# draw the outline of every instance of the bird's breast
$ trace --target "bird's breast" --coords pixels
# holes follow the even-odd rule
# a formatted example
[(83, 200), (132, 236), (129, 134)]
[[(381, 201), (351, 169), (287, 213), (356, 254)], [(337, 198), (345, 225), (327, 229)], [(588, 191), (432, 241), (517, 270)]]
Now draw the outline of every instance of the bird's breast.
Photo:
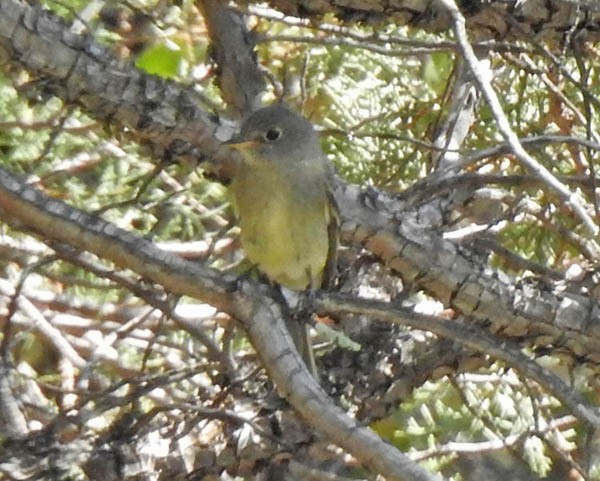
[(271, 165), (255, 166), (242, 172), (232, 180), (231, 187), (240, 224), (242, 245), (249, 260), (273, 280), (291, 289), (303, 289), (310, 285), (318, 287), (328, 254), (328, 222), (326, 185), (322, 176), (313, 176), (314, 172), (304, 172), (300, 170), (292, 173), (275, 168)]

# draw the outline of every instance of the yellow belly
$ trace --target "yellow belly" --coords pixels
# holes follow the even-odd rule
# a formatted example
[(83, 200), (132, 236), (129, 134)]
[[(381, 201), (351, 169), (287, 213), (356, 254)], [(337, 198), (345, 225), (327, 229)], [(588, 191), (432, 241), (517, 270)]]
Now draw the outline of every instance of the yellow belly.
[(308, 188), (301, 189), (301, 178), (292, 183), (278, 178), (270, 171), (261, 172), (253, 171), (251, 176), (241, 176), (233, 181), (231, 187), (234, 196), (241, 229), (241, 242), (248, 259), (272, 280), (288, 288), (299, 290), (309, 287), (320, 288), (323, 270), (325, 266), (329, 249), (328, 228), (329, 218), (325, 186), (312, 185)]

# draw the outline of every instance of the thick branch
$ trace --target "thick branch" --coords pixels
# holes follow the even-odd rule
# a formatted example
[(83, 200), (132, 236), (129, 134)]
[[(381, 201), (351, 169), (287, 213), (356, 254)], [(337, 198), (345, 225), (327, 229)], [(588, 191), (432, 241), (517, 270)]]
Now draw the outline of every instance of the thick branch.
[[(582, 0), (549, 0), (542, 2), (535, 0), (513, 0), (500, 2), (477, 1), (463, 2), (463, 13), (466, 17), (468, 28), (478, 40), (500, 38), (509, 40), (534, 38), (554, 42), (562, 42), (569, 31), (578, 40), (594, 42), (600, 37), (600, 10), (594, 1)], [(372, 23), (384, 20), (436, 32), (450, 29), (452, 19), (443, 8), (428, 0), (357, 0), (352, 2), (336, 0), (269, 0), (268, 4), (286, 14), (308, 18), (318, 21), (326, 14), (333, 14), (343, 21)], [(574, 25), (575, 19), (579, 19), (578, 23)], [(507, 21), (510, 16), (511, 22)]]
[(575, 357), (595, 363), (600, 362), (600, 306), (591, 296), (562, 289), (557, 286), (521, 282), (501, 272), (491, 270), (467, 249), (463, 249), (423, 225), (418, 213), (374, 190), (370, 190), (366, 195), (356, 192), (357, 188), (347, 185), (337, 196), (344, 199), (340, 204), (342, 218), (349, 219), (342, 227), (344, 240), (365, 248), (379, 257), (387, 266), (400, 274), (404, 280), (426, 291), (445, 304), (452, 307), (469, 319), (475, 320), (486, 326), (487, 330), (498, 336), (517, 338), (530, 345), (566, 349)]
[(205, 18), (214, 51), (214, 56), (219, 66), (219, 83), (224, 99), (228, 105), (243, 113), (255, 110), (260, 106), (260, 95), (265, 88), (263, 77), (258, 68), (253, 48), (253, 44), (249, 33), (243, 24), (243, 19), (239, 13), (227, 7), (221, 2), (217, 0), (201, 0), (199, 4)]
[(208, 113), (201, 108), (198, 96), (193, 90), (183, 88), (142, 72), (131, 64), (116, 60), (107, 49), (94, 41), (91, 37), (72, 33), (66, 24), (57, 17), (39, 7), (33, 7), (19, 0), (0, 0), (0, 66), (5, 69), (7, 65), (24, 69), (48, 80), (43, 85), (65, 102), (79, 105), (90, 115), (113, 126), (127, 127), (135, 140), (151, 144), (159, 158), (166, 155), (186, 157), (194, 161), (217, 150), (218, 144), (213, 134), (217, 126), (210, 118)]

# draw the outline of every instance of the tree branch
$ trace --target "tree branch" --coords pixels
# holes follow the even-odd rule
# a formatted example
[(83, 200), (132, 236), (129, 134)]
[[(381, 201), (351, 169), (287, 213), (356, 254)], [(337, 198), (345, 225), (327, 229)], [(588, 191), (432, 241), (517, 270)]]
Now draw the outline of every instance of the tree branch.
[[(476, 32), (478, 40), (502, 38), (507, 41), (537, 38), (552, 42), (559, 42), (563, 40), (566, 32), (572, 29), (572, 18), (578, 15), (587, 20), (576, 27), (576, 35), (592, 43), (599, 38), (600, 10), (594, 0), (550, 0), (542, 2), (534, 0), (512, 0), (499, 2), (474, 1), (464, 5), (463, 9), (470, 30)], [(386, 0), (358, 0), (351, 2), (332, 0), (271, 0), (267, 2), (271, 7), (289, 15), (319, 21), (325, 14), (332, 14), (344, 23), (363, 22), (367, 24), (371, 22), (379, 22), (384, 17), (386, 21), (436, 32), (447, 30), (451, 27), (451, 17), (441, 8), (433, 2), (426, 0), (397, 0), (393, 2)], [(513, 19), (515, 25), (502, 19), (499, 11)]]
[(134, 140), (151, 145), (155, 155), (160, 158), (173, 156), (195, 162), (216, 150), (219, 144), (213, 135), (218, 126), (201, 106), (199, 95), (192, 90), (176, 86), (157, 77), (143, 73), (132, 64), (116, 60), (107, 48), (94, 41), (90, 36), (78, 35), (70, 31), (62, 20), (38, 6), (32, 6), (19, 0), (0, 0), (0, 66), (5, 69), (10, 66), (28, 70), (45, 79), (44, 88), (52, 92), (68, 104), (77, 104), (98, 120), (125, 127)]
[(246, 113), (255, 110), (261, 106), (260, 97), (265, 88), (264, 79), (258, 68), (253, 48), (253, 42), (243, 23), (243, 18), (239, 13), (225, 6), (220, 0), (203, 0), (198, 2), (207, 24), (216, 61), (219, 66), (219, 83), (224, 99), (228, 105), (239, 112)]
[(335, 193), (345, 200), (339, 204), (343, 219), (349, 219), (342, 226), (342, 240), (368, 250), (380, 258), (384, 264), (396, 272), (406, 281), (424, 290), (446, 305), (455, 309), (468, 319), (483, 323), (488, 331), (503, 337), (517, 337), (528, 344), (566, 348), (575, 358), (584, 359), (595, 365), (600, 359), (600, 340), (597, 327), (600, 321), (600, 307), (594, 299), (573, 289), (565, 291), (564, 286), (520, 282), (501, 271), (493, 271), (479, 261), (470, 250), (460, 247), (425, 226), (417, 211), (410, 209), (405, 204), (373, 189), (359, 194), (354, 186), (346, 185), (343, 192)]

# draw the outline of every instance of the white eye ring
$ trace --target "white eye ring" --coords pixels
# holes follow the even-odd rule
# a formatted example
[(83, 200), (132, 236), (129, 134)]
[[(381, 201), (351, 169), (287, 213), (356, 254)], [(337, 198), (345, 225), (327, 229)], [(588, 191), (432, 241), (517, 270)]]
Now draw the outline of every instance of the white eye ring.
[(281, 129), (277, 127), (274, 127), (270, 128), (265, 132), (263, 136), (266, 141), (271, 142), (277, 141), (280, 137), (281, 137), (282, 133)]

